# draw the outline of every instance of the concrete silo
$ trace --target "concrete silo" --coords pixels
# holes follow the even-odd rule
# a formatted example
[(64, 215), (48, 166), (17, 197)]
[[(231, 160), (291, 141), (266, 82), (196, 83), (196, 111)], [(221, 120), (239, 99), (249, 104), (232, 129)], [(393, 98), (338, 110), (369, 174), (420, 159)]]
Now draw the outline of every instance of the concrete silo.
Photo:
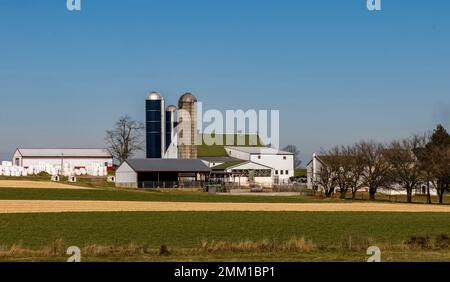
[(157, 92), (152, 92), (147, 95), (146, 104), (146, 154), (147, 158), (162, 158), (165, 153), (165, 117), (164, 98)]
[(195, 96), (190, 93), (186, 93), (180, 97), (178, 104), (178, 119), (179, 123), (178, 128), (178, 159), (196, 159), (197, 157), (197, 100)]

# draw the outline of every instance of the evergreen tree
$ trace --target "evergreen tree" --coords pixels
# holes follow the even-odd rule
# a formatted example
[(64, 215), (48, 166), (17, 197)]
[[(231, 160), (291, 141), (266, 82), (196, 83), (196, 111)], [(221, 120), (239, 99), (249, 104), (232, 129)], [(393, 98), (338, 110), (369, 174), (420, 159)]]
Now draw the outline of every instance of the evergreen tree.
[(442, 125), (438, 125), (431, 137), (429, 142), (426, 146), (426, 150), (425, 163), (427, 173), (431, 176), (432, 179), (429, 179), (433, 182), (438, 194), (439, 198), (439, 203), (443, 205), (445, 193), (449, 190), (450, 186), (450, 136), (446, 130)]
[(442, 148), (449, 147), (450, 145), (450, 136), (444, 127), (440, 124), (439, 124), (432, 135), (430, 139), (430, 141), (427, 145), (427, 147), (433, 147)]

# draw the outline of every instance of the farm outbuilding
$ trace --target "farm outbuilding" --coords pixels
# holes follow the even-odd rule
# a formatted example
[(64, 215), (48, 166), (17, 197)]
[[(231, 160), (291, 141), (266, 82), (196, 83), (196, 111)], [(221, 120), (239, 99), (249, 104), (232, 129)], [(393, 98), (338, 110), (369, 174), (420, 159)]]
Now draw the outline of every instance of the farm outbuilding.
[(262, 165), (249, 161), (245, 161), (242, 160), (238, 161), (232, 161), (216, 166), (212, 168), (213, 172), (211, 173), (216, 177), (222, 177), (225, 182), (246, 186), (253, 184), (257, 184), (267, 186), (269, 186), (273, 184), (272, 168), (267, 166)]
[[(245, 170), (252, 171), (251, 167), (254, 167), (254, 172), (264, 172), (259, 175), (260, 182), (268, 185), (273, 184), (281, 184), (288, 183), (293, 176), (295, 171), (294, 162), (294, 154), (290, 152), (278, 150), (278, 149), (266, 147), (240, 146), (225, 146), (225, 150), (230, 157), (250, 162), (244, 166), (246, 166)], [(267, 169), (271, 171), (271, 173), (266, 173)], [(239, 168), (232, 168), (235, 170), (239, 170)]]
[(74, 167), (84, 167), (91, 166), (93, 163), (108, 167), (113, 165), (113, 157), (111, 153), (108, 149), (39, 149), (17, 148), (13, 156), (13, 165), (27, 168), (30, 167), (36, 167), (43, 164), (59, 167), (63, 166)]
[(123, 162), (116, 171), (116, 186), (119, 187), (146, 188), (171, 187), (195, 186), (204, 181), (208, 178), (211, 170), (200, 160), (163, 159), (130, 159)]

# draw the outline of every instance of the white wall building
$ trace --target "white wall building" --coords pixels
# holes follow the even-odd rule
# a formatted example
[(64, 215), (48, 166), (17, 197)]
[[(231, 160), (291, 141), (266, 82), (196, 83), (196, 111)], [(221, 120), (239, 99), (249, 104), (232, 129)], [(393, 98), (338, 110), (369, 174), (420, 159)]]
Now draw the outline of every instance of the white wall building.
[(312, 160), (307, 164), (307, 186), (309, 189), (313, 189), (313, 187), (317, 182), (318, 173), (319, 173), (321, 169), (324, 164), (322, 160), (314, 153), (313, 156)]
[(113, 166), (113, 157), (108, 149), (35, 149), (17, 148), (14, 154), (12, 161), (14, 166), (18, 166), (26, 168), (31, 167), (37, 167), (43, 164), (52, 165), (50, 166), (59, 167), (63, 166), (74, 168), (81, 168), (91, 166), (94, 164), (98, 164), (101, 166)]
[[(265, 184), (270, 183), (288, 183), (290, 178), (294, 176), (295, 172), (294, 163), (294, 154), (289, 152), (277, 150), (277, 149), (265, 147), (242, 147), (226, 146), (225, 149), (227, 153), (230, 157), (250, 162), (245, 164), (247, 166), (255, 166), (254, 171), (271, 169), (271, 176), (260, 177), (261, 181)], [(240, 167), (234, 167), (232, 169), (236, 170)], [(251, 170), (253, 169), (249, 168), (247, 169)]]
[(228, 173), (228, 182), (232, 182), (240, 186), (247, 186), (253, 183), (258, 184), (264, 186), (271, 186), (274, 182), (274, 170), (270, 167), (259, 164), (249, 161), (242, 161), (234, 164), (230, 163), (230, 166), (224, 167), (224, 172)]

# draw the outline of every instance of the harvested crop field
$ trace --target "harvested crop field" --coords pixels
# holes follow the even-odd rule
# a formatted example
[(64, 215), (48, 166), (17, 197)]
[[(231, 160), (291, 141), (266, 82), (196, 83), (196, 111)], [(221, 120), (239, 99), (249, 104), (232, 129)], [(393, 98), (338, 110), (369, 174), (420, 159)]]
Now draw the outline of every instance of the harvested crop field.
[(49, 188), (54, 189), (52, 188), (59, 189), (91, 189), (89, 188), (81, 187), (64, 184), (56, 182), (35, 181), (15, 180), (0, 180), (0, 188), (25, 188), (36, 189)]
[(279, 212), (284, 211), (309, 212), (307, 211), (318, 212), (409, 212), (413, 213), (422, 212), (450, 212), (450, 206), (410, 204), (368, 203), (322, 203), (320, 204), (314, 203), (213, 203), (175, 202), (151, 202), (129, 201), (72, 201), (50, 200), (0, 200), (0, 213), (37, 213), (72, 212), (127, 212), (192, 211), (204, 212), (209, 211), (270, 211)]

